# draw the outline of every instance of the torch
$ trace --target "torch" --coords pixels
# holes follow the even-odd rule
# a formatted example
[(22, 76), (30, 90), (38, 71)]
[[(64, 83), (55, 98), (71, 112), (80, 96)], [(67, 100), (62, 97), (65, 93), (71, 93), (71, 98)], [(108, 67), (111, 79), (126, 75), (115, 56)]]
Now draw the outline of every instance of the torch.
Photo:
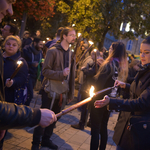
[[(95, 93), (94, 92), (94, 86), (91, 86), (90, 91), (90, 97), (87, 98), (82, 101), (75, 104), (61, 111), (60, 113), (56, 114), (56, 116), (57, 118), (62, 116), (63, 115), (64, 115), (73, 110), (79, 107), (80, 107), (85, 104), (91, 101), (93, 97), (93, 96), (97, 96), (97, 95), (110, 90), (116, 87), (112, 86), (114, 87), (109, 87), (105, 89), (98, 91)], [(35, 126), (29, 129), (26, 130), (29, 131), (30, 131), (36, 127), (40, 126), (38, 125)]]
[(18, 66), (17, 67), (11, 76), (9, 81), (11, 81), (11, 79), (13, 79), (16, 75), (20, 69), (23, 65), (23, 62), (21, 61), (17, 61)]
[(82, 55), (79, 60), (76, 64), (76, 67), (79, 63), (84, 57), (89, 50), (90, 50), (94, 43), (91, 41), (89, 41), (90, 46), (89, 47)]
[(97, 73), (97, 49), (94, 49), (95, 55), (95, 73)]

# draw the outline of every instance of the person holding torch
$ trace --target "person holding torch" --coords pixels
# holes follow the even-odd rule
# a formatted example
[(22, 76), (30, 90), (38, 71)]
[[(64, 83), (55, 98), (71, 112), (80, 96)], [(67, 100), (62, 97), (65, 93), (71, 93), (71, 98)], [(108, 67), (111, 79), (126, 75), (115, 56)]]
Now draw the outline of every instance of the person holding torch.
[(114, 85), (116, 86), (120, 86), (120, 87), (130, 91), (130, 99), (124, 99), (110, 98), (109, 96), (105, 96), (102, 100), (97, 100), (94, 105), (95, 105), (95, 109), (102, 109), (108, 105), (109, 103), (109, 109), (112, 110), (116, 110), (120, 112), (117, 124), (116, 125), (114, 134), (113, 139), (117, 146), (117, 150), (149, 150), (150, 148), (150, 141), (149, 143), (150, 135), (150, 37), (147, 37), (147, 38), (143, 40), (140, 46), (140, 56), (142, 67), (142, 68), (136, 75), (133, 82), (131, 84), (127, 84), (121, 81), (117, 80)]
[[(116, 78), (120, 79), (124, 81), (127, 75), (128, 66), (127, 63), (125, 45), (121, 42), (114, 42), (110, 47), (109, 51), (109, 55), (107, 59), (102, 63), (97, 73), (94, 77), (95, 79), (95, 83), (94, 88), (95, 86), (95, 91), (97, 91), (101, 90), (105, 88), (112, 87), (114, 84)], [(102, 108), (98, 108), (98, 109), (94, 107), (94, 101), (101, 98), (107, 93), (107, 94), (111, 93), (112, 96), (115, 94), (110, 91), (107, 91), (100, 95), (94, 97), (92, 102), (91, 105), (91, 111), (90, 115), (91, 119), (91, 137), (90, 150), (97, 150), (99, 146), (99, 148), (101, 150), (105, 150), (107, 142), (107, 123), (109, 118), (110, 112), (108, 111), (106, 106)], [(99, 144), (99, 134), (101, 135), (101, 139), (100, 146)]]
[[(6, 129), (17, 128), (23, 128), (29, 126), (31, 127), (37, 125), (37, 124), (43, 127), (45, 127), (51, 124), (55, 121), (57, 120), (56, 116), (53, 111), (46, 109), (42, 109), (32, 108), (24, 106), (23, 105), (19, 106), (13, 103), (8, 103), (3, 101), (5, 101), (4, 87), (3, 82), (3, 57), (1, 51), (0, 52), (0, 121), (0, 140), (4, 137)], [(13, 15), (13, 13), (12, 4), (16, 2), (15, 0), (9, 0), (11, 1), (5, 0), (0, 0), (0, 22), (1, 22), (4, 16), (7, 15)]]

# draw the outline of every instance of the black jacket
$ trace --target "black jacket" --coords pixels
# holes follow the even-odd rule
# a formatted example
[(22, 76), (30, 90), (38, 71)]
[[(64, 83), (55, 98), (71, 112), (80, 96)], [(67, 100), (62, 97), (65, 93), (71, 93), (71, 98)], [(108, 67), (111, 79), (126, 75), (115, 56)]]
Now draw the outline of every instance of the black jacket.
[(37, 75), (38, 67), (34, 67), (33, 65), (34, 61), (35, 61), (39, 62), (42, 58), (42, 51), (40, 50), (41, 51), (36, 50), (34, 46), (33, 47), (33, 43), (32, 45), (28, 45), (24, 47), (22, 56), (26, 61), (28, 65), (29, 69), (29, 73), (31, 78), (37, 79)]
[(19, 106), (13, 103), (0, 102), (0, 130), (15, 128), (22, 128), (28, 126), (33, 126), (37, 125), (40, 121), (41, 115), (41, 113), (39, 109), (33, 109), (26, 106), (22, 105)]
[[(149, 143), (150, 135), (150, 124), (145, 124), (149, 127), (143, 130), (146, 131), (138, 137), (138, 135), (134, 136), (134, 134), (132, 134), (132, 129), (134, 129), (132, 126), (130, 131), (129, 129), (128, 131), (128, 126), (131, 120), (130, 118), (136, 117), (137, 115), (140, 119), (144, 118), (148, 119), (150, 115), (150, 65), (147, 65), (144, 69), (140, 70), (136, 76), (134, 81), (132, 82), (131, 86), (127, 86), (128, 89), (130, 87), (130, 99), (125, 99), (127, 100), (121, 99), (110, 99), (110, 103), (109, 106), (111, 110), (114, 109), (118, 111), (122, 111), (119, 115), (118, 121), (115, 128), (115, 132), (113, 138), (114, 142), (118, 145), (119, 145), (126, 150), (135, 150), (139, 149), (139, 150), (143, 149), (146, 150), (150, 148), (150, 141)], [(143, 124), (142, 124), (137, 133), (140, 133), (143, 129)], [(136, 125), (133, 127), (137, 127), (140, 125), (139, 124), (135, 122), (131, 122)], [(140, 136), (143, 139), (139, 140)], [(138, 138), (135, 141), (134, 138)], [(145, 139), (145, 136), (149, 136), (147, 137)], [(146, 132), (147, 134), (144, 133)]]

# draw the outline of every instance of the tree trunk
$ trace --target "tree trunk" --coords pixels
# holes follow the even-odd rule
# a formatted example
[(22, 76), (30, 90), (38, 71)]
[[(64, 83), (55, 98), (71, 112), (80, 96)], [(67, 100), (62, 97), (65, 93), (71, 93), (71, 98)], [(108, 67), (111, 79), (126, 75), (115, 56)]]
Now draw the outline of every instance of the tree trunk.
[(105, 30), (103, 34), (100, 42), (98, 42), (98, 49), (101, 50), (103, 46), (106, 34), (107, 34), (108, 30), (106, 30), (106, 32)]
[(27, 17), (27, 13), (25, 12), (24, 11), (23, 16), (21, 26), (20, 33), (20, 37), (22, 41), (23, 38), (23, 34), (25, 29)]

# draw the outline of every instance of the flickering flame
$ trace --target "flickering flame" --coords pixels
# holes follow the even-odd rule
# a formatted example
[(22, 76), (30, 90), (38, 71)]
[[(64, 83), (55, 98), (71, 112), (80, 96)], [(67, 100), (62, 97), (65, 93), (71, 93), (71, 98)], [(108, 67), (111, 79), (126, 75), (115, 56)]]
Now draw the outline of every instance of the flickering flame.
[(81, 34), (82, 33), (78, 33), (78, 38)]
[(94, 90), (94, 86), (91, 86), (90, 90), (89, 94), (90, 92), (90, 97), (93, 97), (95, 95)]
[(98, 51), (96, 50), (98, 49), (94, 49), (94, 52)]
[(76, 26), (74, 25), (76, 24), (72, 24), (72, 27)]
[(49, 38), (49, 37), (47, 37), (46, 39), (48, 42)]
[(89, 43), (90, 45), (95, 44), (91, 41), (89, 41)]
[(22, 64), (22, 61), (17, 61), (17, 64), (20, 65)]

